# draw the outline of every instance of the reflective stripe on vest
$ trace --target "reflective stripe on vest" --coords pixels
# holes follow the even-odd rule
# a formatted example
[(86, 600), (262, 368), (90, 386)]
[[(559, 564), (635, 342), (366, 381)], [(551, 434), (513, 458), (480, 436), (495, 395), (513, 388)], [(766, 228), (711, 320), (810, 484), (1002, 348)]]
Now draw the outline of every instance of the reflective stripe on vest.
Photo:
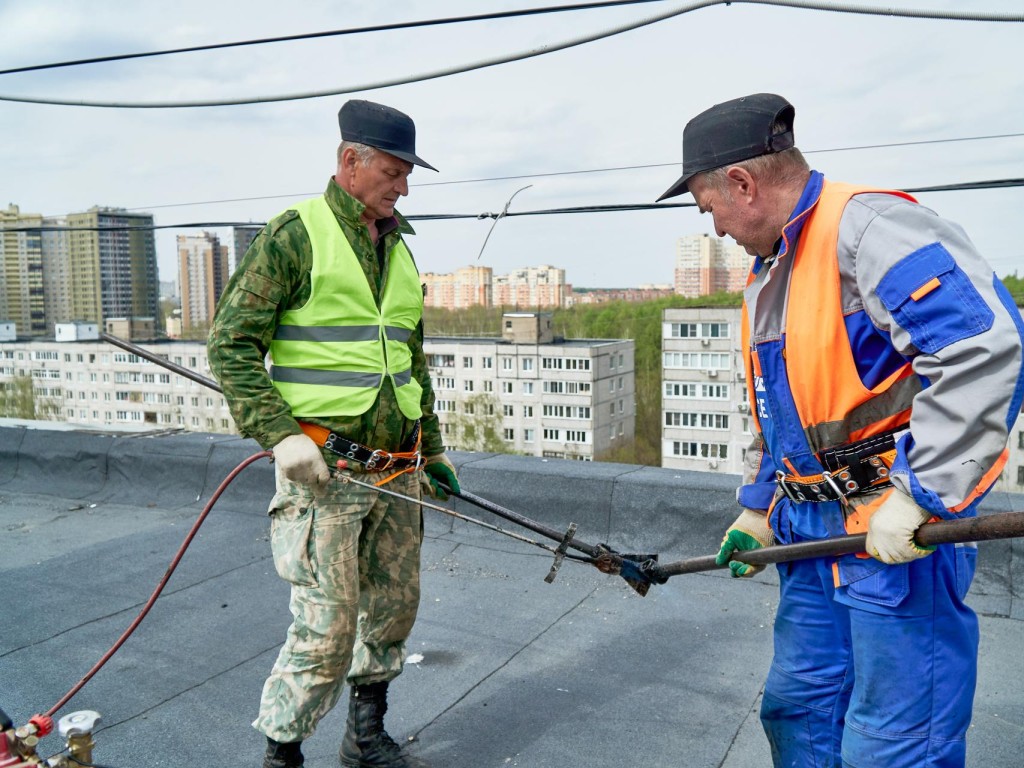
[(837, 247), (840, 222), (847, 202), (856, 194), (879, 191), (915, 200), (903, 193), (825, 182), (820, 196), (803, 227), (793, 258), (790, 271), (782, 339), (764, 341), (751, 349), (750, 319), (744, 306), (742, 333), (750, 403), (757, 403), (754, 382), (762, 379), (768, 391), (767, 399), (773, 406), (771, 415), (783, 455), (773, 457), (776, 464), (794, 475), (810, 476), (823, 471), (814, 450), (847, 444), (907, 425), (912, 401), (921, 386), (908, 363), (871, 390), (864, 387), (857, 369), (844, 321)]
[(373, 405), (386, 375), (391, 379), (400, 410), (408, 419), (420, 418), (422, 388), (411, 372), (412, 358), (408, 343), (422, 315), (423, 297), (418, 270), (401, 239), (390, 252), (386, 279), (379, 309), (357, 257), (323, 196), (304, 201), (294, 206), (309, 236), (312, 250), (311, 293), (303, 307), (284, 311), (270, 346), (273, 382), (297, 418), (362, 415)]

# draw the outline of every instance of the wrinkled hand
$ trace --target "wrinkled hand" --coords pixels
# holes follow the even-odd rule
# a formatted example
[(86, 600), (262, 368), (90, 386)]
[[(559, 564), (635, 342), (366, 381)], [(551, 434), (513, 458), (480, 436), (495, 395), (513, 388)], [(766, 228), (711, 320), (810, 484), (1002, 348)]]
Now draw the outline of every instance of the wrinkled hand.
[(457, 494), (461, 491), (455, 468), (444, 452), (426, 458), (423, 468), (424, 474), (421, 478), (421, 484), (425, 493), (438, 500), (445, 500), (449, 499), (449, 494), (438, 485), (442, 483)]
[(745, 509), (727, 530), (716, 558), (716, 565), (729, 565), (733, 577), (752, 577), (764, 569), (765, 565), (753, 565), (731, 560), (732, 555), (738, 551), (749, 551), (774, 545), (774, 533), (768, 524), (766, 513)]
[(279, 466), (284, 477), (293, 482), (308, 486), (317, 494), (324, 493), (331, 475), (319, 448), (313, 440), (304, 434), (295, 434), (285, 438), (272, 448), (275, 461)]
[(890, 565), (904, 563), (929, 555), (934, 551), (934, 547), (919, 547), (914, 540), (914, 535), (917, 529), (931, 518), (931, 513), (923, 509), (907, 494), (893, 487), (888, 497), (884, 499), (869, 519), (866, 541), (866, 550), (869, 555), (882, 562)]

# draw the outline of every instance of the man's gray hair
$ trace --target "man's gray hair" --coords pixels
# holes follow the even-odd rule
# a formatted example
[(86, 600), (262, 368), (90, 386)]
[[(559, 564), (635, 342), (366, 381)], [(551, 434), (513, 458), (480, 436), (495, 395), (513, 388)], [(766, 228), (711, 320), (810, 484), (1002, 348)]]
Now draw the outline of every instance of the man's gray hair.
[(340, 144), (337, 151), (337, 159), (340, 164), (342, 155), (346, 148), (350, 148), (354, 150), (362, 165), (367, 166), (375, 154), (378, 150), (368, 145), (356, 142), (343, 140)]
[[(725, 193), (727, 186), (726, 173), (728, 168), (737, 166), (746, 169), (757, 181), (771, 185), (786, 185), (804, 182), (806, 175), (810, 170), (808, 163), (798, 148), (794, 147), (777, 153), (762, 155), (699, 174), (705, 183), (720, 193)], [(791, 130), (789, 124), (783, 121), (777, 121), (773, 126), (773, 135)]]

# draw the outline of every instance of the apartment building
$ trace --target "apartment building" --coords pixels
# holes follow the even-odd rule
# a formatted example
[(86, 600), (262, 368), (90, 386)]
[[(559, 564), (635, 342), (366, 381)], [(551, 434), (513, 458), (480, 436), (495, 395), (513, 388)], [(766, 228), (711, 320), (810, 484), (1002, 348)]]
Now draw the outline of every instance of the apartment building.
[(229, 271), (229, 275), (236, 269), (239, 263), (247, 251), (252, 242), (265, 227), (262, 225), (252, 224), (254, 225), (243, 225), (233, 227), (233, 261)]
[(421, 273), (421, 281), (425, 287), (424, 304), (428, 307), (452, 310), (477, 306), (492, 307), (492, 291), (493, 271), (491, 267), (477, 266), (469, 266), (457, 270), (453, 273)]
[[(662, 337), (663, 367), (662, 416), (662, 467), (741, 474), (743, 457), (752, 437), (750, 416), (740, 338), (740, 307), (716, 307), (707, 308), (666, 309), (663, 314)], [(1024, 493), (1024, 411), (1023, 407), (1011, 432), (1008, 461), (992, 492)]]
[(25, 230), (29, 227), (41, 227), (43, 220), (42, 215), (22, 213), (17, 205), (10, 204), (7, 209), (0, 209), (0, 320), (13, 322), (26, 335), (43, 335), (46, 331), (46, 320), (43, 275), (43, 257), (42, 238), (40, 230)]
[(506, 275), (494, 276), (492, 283), (492, 296), (493, 306), (500, 307), (531, 308), (564, 307), (572, 289), (565, 281), (565, 270), (546, 265), (536, 267), (529, 267), (516, 270)]
[(662, 467), (730, 473), (741, 473), (743, 457), (751, 439), (749, 407), (740, 344), (740, 307), (664, 309), (662, 328)]
[(109, 317), (150, 317), (159, 319), (159, 287), (152, 215), (127, 211), (122, 208), (94, 207), (85, 212), (69, 214), (67, 218), (71, 272), (71, 315), (74, 320), (101, 323)]
[(635, 431), (634, 341), (619, 339), (556, 339), (551, 330), (550, 313), (507, 313), (502, 318), (502, 337), (426, 337), (424, 347), (436, 394), (436, 408), (446, 445), (456, 450), (490, 450), (546, 457), (592, 460), (621, 441), (633, 441)]
[(206, 327), (212, 322), (217, 302), (229, 278), (229, 247), (221, 244), (218, 236), (205, 231), (194, 235), (178, 235), (176, 239), (179, 262), (179, 281), (181, 305), (181, 326), (183, 332), (195, 327)]
[(740, 291), (744, 288), (752, 257), (735, 243), (705, 234), (698, 234), (678, 238), (676, 246), (676, 261), (674, 273), (675, 293), (690, 298), (700, 297), (722, 291), (729, 292)]
[[(29, 398), (34, 402), (36, 418), (65, 422), (81, 427), (132, 429), (137, 430), (168, 429), (217, 433), (236, 433), (225, 400), (219, 393), (136, 355), (96, 339), (97, 325), (85, 323), (58, 326), (58, 337), (72, 341), (38, 340), (0, 341), (0, 394), (23, 392), (22, 407)], [(206, 377), (210, 376), (204, 342), (166, 341), (140, 345), (146, 350)], [(24, 388), (31, 382), (31, 396)], [(23, 413), (22, 418), (32, 418), (31, 414)]]

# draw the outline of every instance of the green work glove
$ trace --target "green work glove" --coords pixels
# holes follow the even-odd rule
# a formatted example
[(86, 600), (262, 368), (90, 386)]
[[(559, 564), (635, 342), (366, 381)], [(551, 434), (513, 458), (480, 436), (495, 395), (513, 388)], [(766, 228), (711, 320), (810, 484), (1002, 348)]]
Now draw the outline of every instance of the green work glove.
[(764, 565), (753, 565), (731, 560), (732, 555), (738, 551), (749, 551), (774, 545), (774, 533), (768, 524), (766, 514), (745, 508), (733, 524), (727, 530), (716, 558), (716, 564), (723, 565), (728, 563), (733, 577), (752, 577), (764, 569)]
[(425, 474), (423, 478), (426, 482), (421, 482), (424, 491), (433, 498), (446, 501), (450, 495), (440, 487), (440, 482), (456, 493), (461, 492), (455, 468), (444, 452), (426, 458), (423, 468)]

